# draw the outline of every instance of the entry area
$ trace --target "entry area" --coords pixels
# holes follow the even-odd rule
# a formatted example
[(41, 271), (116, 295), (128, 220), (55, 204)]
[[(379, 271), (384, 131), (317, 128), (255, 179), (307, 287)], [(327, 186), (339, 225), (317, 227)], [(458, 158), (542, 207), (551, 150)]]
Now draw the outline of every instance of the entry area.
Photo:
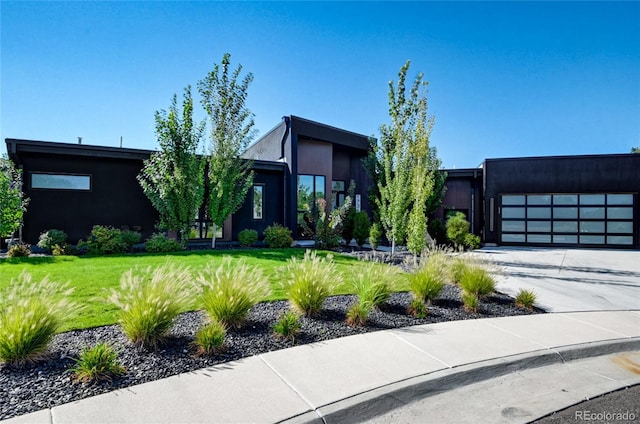
[(635, 195), (631, 193), (570, 193), (556, 194), (547, 193), (543, 194), (501, 194), (501, 205), (499, 210), (501, 238), (501, 244), (520, 245), (547, 245), (585, 247), (606, 247), (633, 248), (634, 241), (637, 236), (637, 230), (634, 226)]

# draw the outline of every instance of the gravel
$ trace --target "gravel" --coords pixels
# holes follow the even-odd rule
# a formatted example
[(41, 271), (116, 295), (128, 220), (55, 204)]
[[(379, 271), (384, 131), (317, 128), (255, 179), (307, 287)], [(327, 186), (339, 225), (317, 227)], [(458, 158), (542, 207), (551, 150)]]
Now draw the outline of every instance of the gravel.
[[(156, 352), (140, 351), (128, 342), (118, 326), (114, 325), (67, 332), (56, 335), (51, 345), (49, 358), (21, 369), (0, 364), (0, 420), (9, 418), (134, 385), (262, 353), (304, 344), (357, 334), (385, 329), (455, 320), (520, 315), (544, 312), (540, 310), (529, 311), (516, 308), (511, 297), (497, 292), (481, 301), (478, 314), (465, 312), (462, 306), (459, 289), (455, 286), (447, 285), (431, 307), (429, 316), (423, 319), (414, 318), (405, 312), (412, 296), (408, 293), (394, 293), (386, 304), (371, 314), (368, 324), (363, 327), (351, 327), (345, 324), (346, 309), (357, 300), (355, 296), (347, 295), (330, 297), (325, 302), (322, 314), (316, 318), (302, 318), (302, 329), (294, 343), (280, 340), (273, 336), (271, 326), (288, 306), (286, 301), (263, 302), (252, 307), (244, 327), (228, 332), (226, 352), (209, 357), (195, 357), (192, 342), (194, 334), (202, 324), (204, 317), (201, 312), (190, 312), (182, 314), (177, 318), (166, 343)], [(74, 383), (69, 370), (82, 349), (98, 342), (110, 342), (119, 353), (119, 361), (127, 370), (125, 375), (111, 382), (87, 383)]]

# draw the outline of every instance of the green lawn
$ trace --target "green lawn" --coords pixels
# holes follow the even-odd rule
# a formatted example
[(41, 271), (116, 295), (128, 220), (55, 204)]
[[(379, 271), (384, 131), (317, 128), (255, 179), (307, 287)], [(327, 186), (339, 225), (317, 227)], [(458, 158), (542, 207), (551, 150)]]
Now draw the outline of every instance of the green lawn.
[[(239, 260), (244, 259), (246, 263), (260, 267), (269, 278), (273, 289), (273, 295), (268, 300), (280, 299), (284, 298), (275, 277), (276, 270), (284, 264), (292, 255), (301, 258), (304, 254), (304, 249), (248, 249), (246, 250), (192, 251), (169, 254), (134, 254), (96, 257), (84, 256), (79, 257), (71, 256), (15, 258), (0, 259), (0, 290), (8, 286), (11, 279), (17, 277), (24, 269), (32, 274), (34, 281), (39, 281), (46, 276), (57, 282), (69, 282), (75, 289), (72, 296), (77, 303), (86, 306), (72, 322), (65, 323), (63, 330), (79, 329), (116, 323), (117, 317), (115, 307), (98, 299), (106, 289), (118, 288), (122, 273), (134, 267), (142, 268), (159, 266), (168, 262), (187, 266), (195, 273), (212, 260), (218, 264), (223, 256), (227, 255)], [(350, 274), (362, 263), (356, 259), (345, 255), (334, 254), (334, 260), (345, 281), (334, 294), (350, 293)], [(324, 256), (329, 252), (320, 252)]]

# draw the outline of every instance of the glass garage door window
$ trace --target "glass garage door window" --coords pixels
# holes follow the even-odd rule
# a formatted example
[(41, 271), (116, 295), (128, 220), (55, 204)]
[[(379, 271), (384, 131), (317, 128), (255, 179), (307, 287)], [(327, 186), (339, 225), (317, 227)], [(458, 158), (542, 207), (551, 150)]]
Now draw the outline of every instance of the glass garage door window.
[(501, 243), (560, 245), (607, 246), (632, 246), (634, 239), (634, 195), (626, 193), (572, 193), (568, 194), (506, 194), (501, 196)]

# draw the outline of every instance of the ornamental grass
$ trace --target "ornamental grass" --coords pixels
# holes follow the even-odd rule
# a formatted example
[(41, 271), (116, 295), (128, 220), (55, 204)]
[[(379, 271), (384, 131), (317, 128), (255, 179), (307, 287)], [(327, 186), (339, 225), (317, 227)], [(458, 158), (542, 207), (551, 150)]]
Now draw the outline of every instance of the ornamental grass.
[(193, 292), (190, 282), (191, 277), (187, 268), (169, 264), (155, 268), (147, 267), (145, 271), (129, 270), (122, 275), (119, 290), (112, 289), (106, 299), (119, 308), (119, 322), (126, 336), (138, 347), (148, 350), (155, 350), (163, 342), (177, 315), (187, 310), (190, 306)]
[(7, 287), (0, 292), (0, 361), (19, 366), (23, 366), (41, 359), (45, 357), (48, 346), (54, 335), (59, 329), (63, 321), (77, 312), (78, 306), (68, 300), (73, 290), (68, 288), (66, 284), (61, 284), (50, 281), (47, 276), (39, 282), (32, 281), (32, 275), (26, 272), (22, 272), (17, 279), (12, 279)]
[(234, 260), (229, 256), (224, 256), (221, 264), (217, 265), (213, 262), (208, 263), (206, 267), (200, 272), (196, 279), (197, 286), (200, 291), (200, 303), (211, 320), (220, 322), (229, 328), (239, 328), (244, 321), (251, 307), (270, 295), (271, 289), (269, 282), (260, 268), (248, 265), (242, 260)]
[(285, 266), (280, 268), (278, 272), (282, 287), (293, 307), (301, 313), (308, 316), (316, 316), (321, 310), (325, 299), (332, 294), (335, 288), (343, 279), (337, 272), (333, 258), (330, 254), (325, 257), (318, 256), (316, 251), (306, 250), (302, 260), (294, 257), (290, 258)]

